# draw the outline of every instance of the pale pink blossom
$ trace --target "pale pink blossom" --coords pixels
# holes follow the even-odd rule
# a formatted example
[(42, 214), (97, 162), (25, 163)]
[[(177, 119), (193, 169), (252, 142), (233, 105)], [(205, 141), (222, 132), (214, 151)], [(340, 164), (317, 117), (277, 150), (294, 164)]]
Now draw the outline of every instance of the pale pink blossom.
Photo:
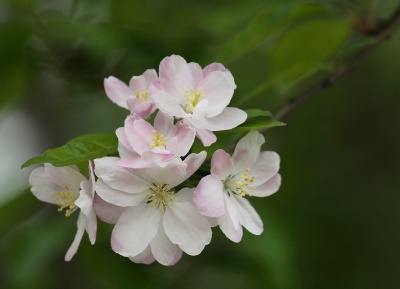
[(130, 258), (133, 262), (149, 264), (156, 260), (164, 265), (174, 265), (180, 258), (183, 251), (190, 255), (198, 255), (211, 240), (211, 227), (206, 218), (196, 211), (193, 201), (194, 189), (183, 188), (177, 192), (174, 188), (194, 173), (204, 161), (207, 153), (203, 152), (199, 154), (191, 154), (183, 161), (179, 158), (172, 160), (164, 167), (153, 163), (143, 170), (135, 170), (123, 168), (116, 165), (119, 159), (115, 157), (106, 157), (95, 160), (95, 168), (98, 179), (96, 183), (96, 191), (99, 196), (94, 201), (95, 210), (101, 220), (115, 225), (111, 239), (112, 250), (121, 255)]
[(263, 224), (259, 216), (245, 196), (265, 197), (274, 193), (279, 189), (281, 182), (281, 177), (278, 172), (280, 163), (280, 158), (277, 153), (270, 151), (266, 151), (260, 152), (261, 145), (265, 142), (264, 136), (256, 131), (252, 131), (239, 141), (232, 157), (223, 150), (218, 150), (213, 154), (211, 162), (211, 174), (203, 178), (199, 183), (194, 194), (194, 202), (198, 211), (205, 216), (210, 217), (209, 219), (213, 225), (218, 225), (227, 237), (235, 242), (240, 242), (243, 233), (242, 225), (250, 232), (257, 235), (261, 234), (263, 230)]
[(145, 117), (155, 112), (156, 108), (152, 97), (152, 93), (150, 90), (150, 86), (154, 81), (158, 79), (157, 72), (153, 69), (148, 69), (141, 75), (132, 77), (128, 85), (116, 78), (112, 76), (105, 78), (104, 83), (106, 94), (112, 101), (121, 107), (128, 109), (133, 113), (135, 113), (142, 117)]
[(124, 147), (126, 154), (122, 153), (123, 156), (129, 156), (117, 162), (118, 166), (135, 169), (145, 169), (150, 163), (155, 162), (161, 166), (165, 166), (167, 162), (178, 157), (185, 156), (189, 151), (194, 142), (195, 134), (195, 130), (188, 125), (179, 122), (174, 125), (174, 117), (165, 115), (160, 110), (154, 120), (154, 127), (149, 123), (135, 114), (127, 117), (124, 127), (117, 129), (116, 133), (120, 142)]
[(196, 134), (205, 146), (209, 146), (216, 141), (216, 137), (212, 131), (229, 130), (243, 123), (247, 118), (247, 114), (243, 111), (237, 108), (227, 107), (233, 95), (236, 86), (232, 74), (222, 64), (216, 63), (211, 64), (203, 69), (196, 63), (188, 63), (181, 56), (173, 55), (172, 56), (164, 58), (160, 64), (159, 73), (159, 80), (154, 81), (152, 85), (152, 91), (159, 91), (154, 94), (154, 99), (158, 109), (167, 114), (183, 120), (185, 123), (189, 124), (196, 129)]
[(94, 187), (95, 181), (92, 162), (89, 162), (89, 181), (78, 171), (77, 166), (56, 167), (47, 163), (42, 167), (37, 168), (33, 170), (30, 176), (29, 182), (32, 187), (31, 191), (39, 200), (58, 205), (60, 212), (66, 209), (65, 214), (68, 218), (74, 212), (80, 209), (80, 211), (77, 223), (78, 230), (73, 242), (66, 254), (65, 260), (70, 261), (77, 251), (85, 230), (87, 231), (91, 243), (94, 244), (96, 239), (97, 225), (96, 216), (93, 207), (93, 200), (95, 193)]

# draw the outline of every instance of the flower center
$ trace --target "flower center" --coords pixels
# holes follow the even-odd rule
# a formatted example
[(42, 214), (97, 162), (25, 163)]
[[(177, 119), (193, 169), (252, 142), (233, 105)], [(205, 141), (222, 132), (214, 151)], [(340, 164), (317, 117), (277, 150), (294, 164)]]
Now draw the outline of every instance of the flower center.
[(64, 186), (66, 191), (57, 192), (57, 195), (56, 200), (60, 201), (60, 202), (56, 204), (59, 206), (58, 211), (60, 212), (65, 208), (70, 208), (66, 210), (65, 216), (68, 217), (75, 211), (79, 208), (75, 205), (76, 198), (71, 192), (67, 192), (70, 190), (68, 186)]
[(229, 192), (234, 193), (240, 196), (241, 197), (245, 196), (247, 194), (251, 197), (256, 187), (251, 188), (250, 183), (254, 182), (255, 178), (254, 177), (250, 178), (248, 177), (248, 173), (251, 169), (246, 169), (244, 174), (240, 175), (239, 179), (230, 176), (224, 183), (225, 189)]
[(152, 148), (160, 146), (163, 146), (165, 149), (165, 141), (168, 139), (161, 134), (154, 130), (152, 132), (153, 135), (154, 133), (155, 137), (152, 137), (150, 143), (150, 147)]
[(151, 196), (147, 199), (146, 203), (147, 203), (152, 207), (157, 206), (163, 214), (168, 207), (168, 205), (171, 210), (174, 210), (173, 205), (173, 201), (177, 201), (177, 198), (171, 195), (177, 193), (169, 188), (170, 184), (165, 184), (167, 185), (161, 184), (157, 186), (155, 186), (152, 182), (151, 186), (150, 191), (145, 194)]
[(188, 113), (193, 113), (194, 109), (199, 102), (204, 98), (204, 94), (202, 92), (201, 94), (202, 88), (203, 87), (198, 88), (196, 92), (193, 87), (189, 89), (191, 90), (185, 90), (185, 93), (184, 98), (188, 99), (187, 100), (187, 101), (184, 108), (187, 114)]
[(148, 91), (146, 91), (142, 93), (138, 94), (140, 93), (138, 91), (134, 91), (133, 93), (132, 91), (132, 95), (136, 97), (142, 102), (144, 102), (148, 100), (148, 93), (149, 95)]

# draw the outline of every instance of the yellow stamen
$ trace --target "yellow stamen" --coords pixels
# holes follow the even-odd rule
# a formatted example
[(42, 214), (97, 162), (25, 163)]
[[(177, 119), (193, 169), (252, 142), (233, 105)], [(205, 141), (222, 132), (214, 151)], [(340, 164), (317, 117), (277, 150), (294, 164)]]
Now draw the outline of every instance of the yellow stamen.
[(139, 94), (139, 92), (138, 91), (134, 91), (133, 93), (132, 91), (132, 95), (136, 97), (142, 102), (143, 102), (147, 101), (149, 96), (149, 92), (147, 91), (144, 92)]
[(204, 98), (204, 94), (202, 92), (201, 94), (202, 88), (203, 87), (198, 88), (196, 92), (193, 87), (191, 88), (190, 89), (190, 95), (188, 89), (184, 92), (187, 93), (183, 96), (189, 101), (186, 104), (185, 111), (188, 113), (193, 113), (194, 109), (199, 102)]
[(153, 135), (154, 133), (155, 137), (152, 137), (150, 143), (150, 147), (153, 148), (160, 146), (161, 146), (165, 147), (166, 145), (165, 141), (167, 141), (167, 139), (164, 135), (157, 132), (158, 131), (153, 130), (152, 133)]

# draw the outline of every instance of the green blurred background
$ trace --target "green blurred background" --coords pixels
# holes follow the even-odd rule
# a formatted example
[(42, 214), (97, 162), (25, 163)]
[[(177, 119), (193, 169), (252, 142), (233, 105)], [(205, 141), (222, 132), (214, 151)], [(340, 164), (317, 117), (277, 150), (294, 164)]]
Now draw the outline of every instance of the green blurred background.
[[(400, 137), (400, 31), (373, 52), (350, 74), (345, 76), (332, 88), (326, 89), (299, 107), (285, 121), (287, 126), (272, 129), (267, 135), (263, 150), (274, 150), (281, 155), (282, 188), (269, 198), (250, 198), (264, 222), (264, 233), (257, 237), (245, 231), (242, 242), (234, 244), (215, 227), (212, 241), (198, 257), (185, 255), (174, 267), (165, 267), (157, 263), (148, 266), (133, 263), (112, 251), (110, 245), (111, 226), (100, 222), (96, 244), (91, 246), (85, 234), (77, 254), (71, 262), (64, 262), (63, 258), (76, 232), (76, 213), (66, 219), (54, 206), (43, 204), (26, 191), (30, 167), (20, 171), (20, 165), (30, 157), (41, 155), (44, 150), (62, 145), (74, 137), (90, 133), (112, 133), (123, 124), (127, 111), (114, 105), (104, 94), (103, 78), (114, 75), (127, 83), (132, 75), (139, 75), (149, 68), (155, 68), (166, 55), (177, 54), (204, 67), (212, 62), (223, 62), (232, 72), (238, 87), (231, 104), (242, 108), (262, 108), (275, 113), (291, 99), (322, 79), (374, 38), (362, 34), (389, 17), (400, 1), (347, 1), (199, 0), (195, 1), (65, 0), (0, 0), (0, 288), (190, 288), (357, 289), (400, 288)], [(218, 142), (207, 151), (225, 147), (236, 135), (220, 134)]]

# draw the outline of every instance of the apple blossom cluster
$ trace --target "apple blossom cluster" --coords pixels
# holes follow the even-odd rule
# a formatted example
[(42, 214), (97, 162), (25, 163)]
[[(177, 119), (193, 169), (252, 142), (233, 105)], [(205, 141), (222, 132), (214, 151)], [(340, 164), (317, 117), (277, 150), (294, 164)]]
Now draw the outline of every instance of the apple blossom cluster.
[(159, 77), (154, 69), (149, 69), (140, 76), (133, 76), (128, 85), (112, 76), (105, 79), (104, 84), (107, 96), (116, 104), (130, 111), (123, 126), (117, 129), (119, 158), (107, 156), (89, 161), (89, 179), (85, 178), (75, 166), (56, 167), (48, 163), (34, 170), (30, 177), (31, 191), (39, 200), (58, 205), (58, 211), (64, 211), (67, 217), (79, 210), (77, 234), (65, 257), (69, 262), (77, 250), (86, 229), (92, 244), (96, 243), (97, 219), (114, 225), (111, 238), (111, 247), (117, 253), (137, 263), (150, 264), (156, 260), (163, 265), (174, 265), (181, 257), (183, 251), (190, 255), (198, 255), (211, 240), (212, 234), (211, 227), (218, 226), (231, 241), (239, 242), (243, 234), (242, 225), (251, 233), (258, 235), (263, 232), (263, 222), (246, 197), (264, 197), (274, 193), (280, 188), (281, 178), (278, 172), (280, 161), (278, 154), (270, 151), (260, 151), (265, 140), (263, 135), (253, 130), (240, 139), (232, 156), (223, 150), (218, 150), (212, 155), (210, 173), (188, 181), (205, 162), (207, 152), (190, 153), (196, 136), (206, 147), (217, 141), (217, 136), (212, 132), (231, 129), (245, 122), (247, 114), (240, 109), (228, 107), (236, 87), (232, 73), (221, 64), (213, 63), (203, 69), (196, 63), (188, 63), (180, 56), (173, 55), (162, 60), (159, 69)]

